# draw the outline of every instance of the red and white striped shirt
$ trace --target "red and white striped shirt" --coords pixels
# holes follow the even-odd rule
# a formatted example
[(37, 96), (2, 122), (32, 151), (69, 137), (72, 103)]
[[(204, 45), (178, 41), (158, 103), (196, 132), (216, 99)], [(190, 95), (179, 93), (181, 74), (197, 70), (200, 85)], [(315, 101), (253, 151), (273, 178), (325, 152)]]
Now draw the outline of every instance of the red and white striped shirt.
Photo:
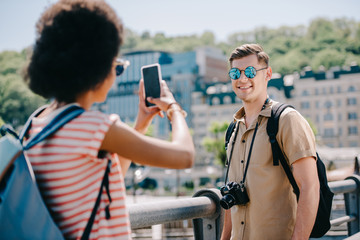
[[(109, 201), (104, 188), (101, 200), (90, 235), (90, 239), (131, 239), (131, 233), (128, 212), (125, 205), (125, 184), (117, 154), (108, 154), (103, 158), (98, 158), (98, 152), (105, 135), (112, 123), (110, 116), (94, 111), (85, 111), (84, 113), (66, 124), (52, 136), (36, 145), (26, 152), (33, 167), (37, 182), (43, 198), (55, 221), (66, 239), (80, 239), (89, 219), (98, 195), (107, 163), (107, 159), (111, 159), (112, 164), (109, 176), (109, 187), (112, 200), (110, 207), (111, 218), (107, 220), (105, 216), (105, 208)], [(55, 111), (43, 118), (34, 118), (29, 133), (29, 138), (41, 131), (43, 127), (51, 121), (66, 106)]]

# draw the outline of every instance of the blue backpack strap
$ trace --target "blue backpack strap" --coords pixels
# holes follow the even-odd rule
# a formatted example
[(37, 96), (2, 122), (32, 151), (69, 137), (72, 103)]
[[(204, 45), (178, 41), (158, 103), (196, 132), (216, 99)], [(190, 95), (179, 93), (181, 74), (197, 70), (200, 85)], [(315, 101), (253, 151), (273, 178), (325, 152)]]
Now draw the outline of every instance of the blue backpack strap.
[[(76, 105), (71, 105), (58, 114), (50, 123), (43, 128), (41, 132), (36, 135), (32, 138), (30, 140), (24, 148), (24, 150), (30, 149), (33, 146), (42, 141), (54, 133), (64, 125), (71, 120), (82, 114), (85, 110), (82, 108)], [(32, 117), (28, 119), (30, 120), (29, 125), (25, 127), (23, 132), (21, 136), (25, 136), (26, 133), (31, 123), (31, 122), (33, 115)]]
[[(36, 135), (24, 146), (24, 150), (29, 149), (33, 146), (42, 141), (54, 133), (58, 130), (68, 122), (80, 115), (86, 110), (76, 105), (71, 105), (58, 114), (49, 124), (45, 126), (41, 132)], [(107, 164), (105, 171), (101, 184), (97, 199), (93, 208), (90, 218), (82, 235), (81, 239), (88, 239), (90, 235), (93, 223), (94, 223), (95, 217), (100, 204), (102, 193), (104, 187), (106, 192), (110, 203), (106, 206), (105, 211), (106, 219), (110, 219), (110, 210), (109, 206), (112, 201), (110, 194), (109, 183), (109, 175), (111, 167), (111, 161), (109, 158)], [(22, 139), (26, 134), (28, 130), (31, 125), (31, 119), (39, 115), (46, 107), (46, 106), (40, 108), (32, 114), (25, 125), (21, 135)]]
[(8, 133), (12, 135), (17, 139), (19, 139), (19, 136), (18, 135), (11, 125), (7, 124), (5, 124), (1, 126), (0, 130), (0, 134), (1, 136), (5, 136)]
[(26, 122), (21, 132), (19, 137), (17, 138), (19, 139), (21, 144), (22, 144), (23, 140), (28, 132), (29, 129), (31, 125), (32, 121), (33, 118), (38, 116), (50, 105), (45, 105), (38, 108), (38, 109), (33, 112)]

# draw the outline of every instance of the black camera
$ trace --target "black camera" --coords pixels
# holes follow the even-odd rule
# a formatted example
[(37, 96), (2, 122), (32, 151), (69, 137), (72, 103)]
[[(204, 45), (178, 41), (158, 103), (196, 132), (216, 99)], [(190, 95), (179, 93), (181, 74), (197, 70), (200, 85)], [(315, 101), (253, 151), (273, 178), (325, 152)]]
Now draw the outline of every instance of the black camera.
[(223, 186), (220, 190), (223, 197), (220, 201), (220, 205), (225, 209), (229, 209), (230, 208), (234, 205), (245, 205), (249, 202), (249, 198), (245, 187), (242, 183), (241, 185), (235, 182), (230, 182)]

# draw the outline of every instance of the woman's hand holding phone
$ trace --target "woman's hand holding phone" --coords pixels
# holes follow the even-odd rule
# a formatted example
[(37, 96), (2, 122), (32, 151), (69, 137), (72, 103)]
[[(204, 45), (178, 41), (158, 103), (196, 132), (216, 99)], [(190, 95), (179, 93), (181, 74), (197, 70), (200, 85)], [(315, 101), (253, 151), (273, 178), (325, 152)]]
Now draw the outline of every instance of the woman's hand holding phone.
[(164, 113), (162, 111), (167, 111), (170, 104), (176, 102), (174, 98), (165, 81), (161, 77), (161, 69), (159, 63), (147, 65), (141, 68), (141, 72), (142, 78), (139, 85), (139, 111), (136, 126), (140, 126), (144, 129), (150, 125), (153, 118), (157, 113), (160, 117), (164, 117)]
[(176, 102), (174, 98), (165, 81), (161, 79), (160, 87), (161, 91), (160, 98), (154, 98), (148, 97), (148, 102), (155, 104), (154, 106), (147, 107), (145, 103), (145, 99), (144, 82), (142, 78), (139, 83), (139, 109), (137, 118), (135, 126), (135, 129), (142, 133), (146, 132), (147, 128), (151, 123), (153, 118), (157, 115), (164, 118), (164, 114), (162, 111), (166, 112), (169, 105), (172, 103)]
[(149, 97), (148, 96), (147, 101), (154, 104), (162, 111), (166, 112), (168, 109), (169, 105), (175, 102), (177, 102), (176, 101), (173, 96), (166, 83), (166, 81), (162, 80), (161, 79), (160, 85), (161, 91), (160, 98), (155, 98)]
[(137, 117), (135, 125), (135, 129), (141, 133), (145, 133), (146, 132), (148, 127), (151, 123), (153, 118), (158, 114), (162, 117), (164, 116), (160, 109), (161, 108), (155, 107), (157, 106), (148, 107), (146, 106), (145, 101), (144, 83), (142, 79), (141, 79), (139, 83), (139, 93), (138, 91), (139, 98), (139, 108)]

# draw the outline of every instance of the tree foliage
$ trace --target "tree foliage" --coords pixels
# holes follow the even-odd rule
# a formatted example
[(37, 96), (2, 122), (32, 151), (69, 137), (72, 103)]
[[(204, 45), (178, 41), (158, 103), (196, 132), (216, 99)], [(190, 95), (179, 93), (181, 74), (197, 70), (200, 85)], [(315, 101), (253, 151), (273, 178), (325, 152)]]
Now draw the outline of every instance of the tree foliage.
[(27, 119), (34, 110), (45, 102), (44, 99), (32, 93), (23, 81), (21, 73), (24, 67), (26, 57), (24, 52), (21, 53), (6, 51), (1, 53), (0, 54), (0, 117), (4, 122), (12, 124), (15, 128), (24, 124)]
[(225, 141), (224, 137), (228, 126), (228, 122), (212, 122), (209, 128), (209, 131), (211, 135), (210, 137), (205, 137), (203, 140), (202, 144), (205, 148), (207, 152), (212, 153), (214, 154), (215, 160), (216, 158), (218, 164), (222, 166), (225, 166), (226, 158)]
[(269, 53), (271, 59), (270, 63), (274, 71), (284, 75), (293, 73), (295, 71), (299, 72), (306, 66), (311, 66), (316, 72), (321, 65), (328, 69), (333, 66), (337, 66), (350, 65), (350, 63), (355, 61), (360, 63), (360, 23), (348, 18), (342, 18), (331, 20), (324, 18), (318, 18), (311, 21), (307, 27), (302, 25), (296, 26), (283, 26), (273, 29), (265, 27), (258, 27), (251, 31), (241, 32), (235, 32), (228, 37), (227, 41), (217, 42), (216, 37), (211, 31), (205, 31), (199, 35), (168, 37), (163, 33), (157, 33), (152, 35), (148, 32), (138, 34), (128, 29), (126, 36), (125, 44), (122, 49), (123, 52), (138, 50), (157, 50), (175, 52), (191, 51), (200, 46), (213, 46), (222, 50), (227, 57), (235, 47), (245, 43), (258, 43), (264, 46), (265, 50)]
[[(227, 57), (233, 49), (241, 44), (253, 42), (263, 45), (270, 56), (270, 64), (274, 71), (284, 75), (301, 71), (306, 65), (317, 71), (321, 65), (327, 69), (337, 66), (349, 65), (353, 62), (360, 63), (360, 22), (346, 18), (342, 18), (331, 20), (324, 18), (318, 18), (311, 21), (308, 26), (284, 26), (277, 28), (258, 27), (251, 31), (241, 32), (235, 32), (228, 37), (227, 41), (218, 42), (215, 35), (210, 31), (205, 31), (199, 35), (169, 37), (162, 33), (151, 34), (147, 31), (139, 34), (127, 28), (125, 36), (125, 43), (122, 47), (122, 52), (145, 50), (156, 50), (174, 52), (192, 51), (201, 46), (212, 46), (221, 49)], [(0, 53), (0, 117), (6, 122), (18, 126), (22, 124), (33, 110), (46, 101), (30, 92), (22, 80), (21, 71), (27, 59), (28, 49), (21, 52), (7, 51)]]

